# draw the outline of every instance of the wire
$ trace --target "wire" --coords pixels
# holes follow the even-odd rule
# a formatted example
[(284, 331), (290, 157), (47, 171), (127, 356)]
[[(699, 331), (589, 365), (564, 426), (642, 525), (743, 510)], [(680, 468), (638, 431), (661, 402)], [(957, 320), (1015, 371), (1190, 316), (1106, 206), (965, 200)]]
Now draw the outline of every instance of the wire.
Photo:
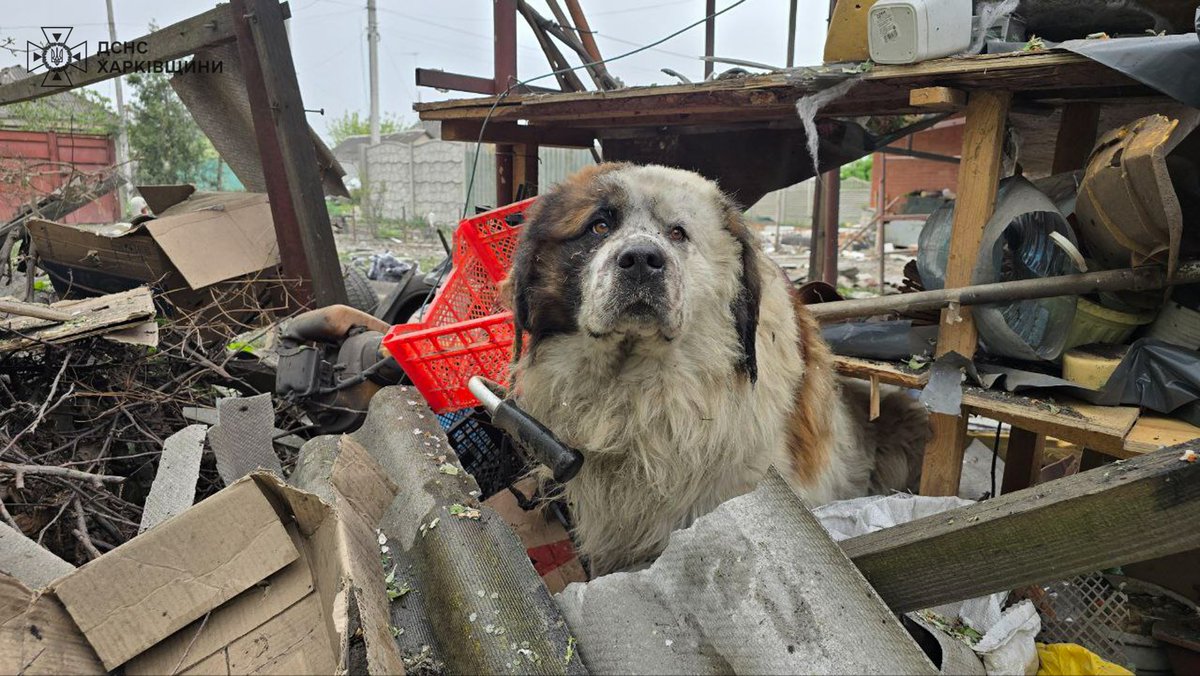
[(537, 76), (509, 84), (504, 91), (495, 98), (482, 122), (472, 162), (471, 170), (466, 188), (466, 196), (462, 211), (461, 218), (465, 219), (470, 206), (471, 194), (475, 180), (479, 156), (487, 126), (498, 105), (516, 88), (547, 78), (597, 65), (609, 63), (649, 50), (741, 5), (748, 0), (736, 0), (732, 4), (655, 41), (608, 59), (601, 59), (562, 69), (556, 70)]

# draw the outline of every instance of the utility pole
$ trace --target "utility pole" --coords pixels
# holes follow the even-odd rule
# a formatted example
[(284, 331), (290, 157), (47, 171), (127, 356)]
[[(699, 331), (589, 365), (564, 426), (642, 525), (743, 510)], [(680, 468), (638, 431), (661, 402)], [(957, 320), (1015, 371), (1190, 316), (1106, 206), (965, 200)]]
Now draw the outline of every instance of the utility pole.
[(370, 95), (370, 145), (378, 145), (381, 141), (380, 130), (378, 48), (379, 34), (376, 13), (376, 0), (367, 0), (369, 61)]
[[(118, 186), (118, 197), (122, 214), (129, 201), (129, 190), (133, 183), (133, 169), (130, 163), (126, 117), (124, 103), (121, 77), (117, 76), (114, 80), (116, 107), (118, 122), (116, 149), (118, 172), (123, 179)], [(109, 35), (111, 43), (117, 42), (113, 4), (113, 0), (106, 0)]]

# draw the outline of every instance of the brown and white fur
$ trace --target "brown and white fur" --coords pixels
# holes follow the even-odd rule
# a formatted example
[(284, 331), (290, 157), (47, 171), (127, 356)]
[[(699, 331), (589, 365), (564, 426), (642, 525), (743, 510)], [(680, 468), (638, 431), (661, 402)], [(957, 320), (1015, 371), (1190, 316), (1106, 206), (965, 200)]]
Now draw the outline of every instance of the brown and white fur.
[(867, 424), (865, 393), (854, 390), (860, 403), (847, 404), (851, 391), (836, 378), (831, 354), (812, 315), (798, 302), (784, 273), (764, 255), (736, 206), (711, 182), (694, 173), (664, 167), (605, 164), (583, 170), (538, 199), (528, 215), (508, 284), (519, 336), (513, 373), (514, 394), (519, 404), (586, 457), (581, 473), (564, 487), (575, 518), (577, 543), (596, 576), (647, 560), (662, 552), (672, 530), (684, 527), (725, 500), (750, 491), (773, 464), (810, 504), (914, 486), (927, 427), (924, 413), (897, 391), (885, 396), (886, 419)]

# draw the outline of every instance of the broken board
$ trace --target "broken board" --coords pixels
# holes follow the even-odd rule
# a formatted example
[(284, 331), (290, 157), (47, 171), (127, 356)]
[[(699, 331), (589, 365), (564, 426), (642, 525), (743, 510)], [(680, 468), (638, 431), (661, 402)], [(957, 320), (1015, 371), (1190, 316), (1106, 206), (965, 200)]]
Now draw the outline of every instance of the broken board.
[(153, 319), (156, 313), (153, 303), (153, 295), (149, 288), (140, 287), (129, 291), (76, 301), (62, 301), (48, 306), (71, 313), (72, 319), (63, 322), (27, 317), (17, 317), (0, 322), (0, 354), (44, 344), (61, 344), (140, 325)]

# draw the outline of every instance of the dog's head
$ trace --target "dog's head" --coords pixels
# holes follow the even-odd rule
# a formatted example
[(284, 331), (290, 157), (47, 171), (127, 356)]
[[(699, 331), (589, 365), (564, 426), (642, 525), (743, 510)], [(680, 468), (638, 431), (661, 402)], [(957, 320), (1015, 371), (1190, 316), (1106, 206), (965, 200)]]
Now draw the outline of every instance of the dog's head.
[(741, 349), (736, 366), (753, 381), (758, 377), (754, 347), (761, 285), (752, 238), (737, 207), (713, 183), (694, 173), (660, 166), (605, 164), (584, 169), (540, 197), (531, 209), (520, 240), (509, 282), (517, 329), (528, 333), (533, 357), (540, 342), (557, 335), (583, 333), (599, 340), (674, 341), (700, 316), (709, 321), (714, 314), (733, 325)]

